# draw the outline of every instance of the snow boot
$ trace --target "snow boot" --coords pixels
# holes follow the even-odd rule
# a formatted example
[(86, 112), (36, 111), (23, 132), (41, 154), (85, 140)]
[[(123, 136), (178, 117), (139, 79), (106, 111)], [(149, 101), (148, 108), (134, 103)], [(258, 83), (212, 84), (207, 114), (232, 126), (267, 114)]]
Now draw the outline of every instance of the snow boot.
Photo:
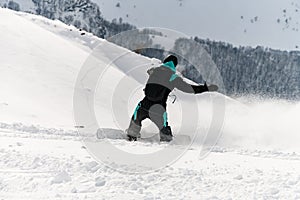
[(168, 142), (172, 141), (173, 136), (172, 134), (171, 127), (169, 126), (165, 126), (167, 127), (163, 127), (160, 131), (160, 141), (163, 142)]
[(132, 120), (131, 123), (128, 129), (125, 131), (129, 141), (137, 141), (137, 139), (141, 137), (140, 131), (141, 129), (141, 127), (136, 124), (135, 124)]

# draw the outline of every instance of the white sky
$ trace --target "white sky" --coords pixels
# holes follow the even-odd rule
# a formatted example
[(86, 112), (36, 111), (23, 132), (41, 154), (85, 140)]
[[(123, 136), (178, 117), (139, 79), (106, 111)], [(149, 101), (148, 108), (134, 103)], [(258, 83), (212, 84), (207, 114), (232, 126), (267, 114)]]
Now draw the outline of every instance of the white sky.
[[(147, 27), (152, 26), (157, 27), (170, 28), (184, 33), (191, 36), (198, 36), (204, 39), (208, 38), (214, 40), (218, 40), (228, 42), (237, 45), (246, 45), (255, 46), (260, 45), (277, 49), (296, 50), (296, 45), (300, 47), (300, 26), (298, 20), (300, 24), (300, 0), (180, 0), (101, 0), (92, 0), (98, 3), (104, 17), (110, 20), (114, 18), (122, 17), (124, 21), (129, 22), (139, 27)], [(121, 8), (116, 7), (117, 2), (120, 2)], [(277, 19), (280, 19), (280, 23), (277, 23)], [(288, 18), (288, 23), (284, 22)], [(257, 15), (257, 21), (254, 19)], [(299, 9), (298, 13), (295, 9)]]

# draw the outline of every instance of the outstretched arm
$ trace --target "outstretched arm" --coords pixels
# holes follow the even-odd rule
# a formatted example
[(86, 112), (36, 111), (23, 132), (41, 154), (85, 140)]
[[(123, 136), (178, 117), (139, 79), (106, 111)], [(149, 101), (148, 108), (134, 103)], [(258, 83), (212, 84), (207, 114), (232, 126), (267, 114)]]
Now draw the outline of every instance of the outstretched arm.
[(204, 92), (209, 91), (207, 86), (206, 83), (203, 85), (191, 85), (185, 82), (181, 77), (177, 77), (174, 81), (174, 85), (175, 87), (176, 88), (184, 92), (188, 93), (192, 93), (196, 94)]

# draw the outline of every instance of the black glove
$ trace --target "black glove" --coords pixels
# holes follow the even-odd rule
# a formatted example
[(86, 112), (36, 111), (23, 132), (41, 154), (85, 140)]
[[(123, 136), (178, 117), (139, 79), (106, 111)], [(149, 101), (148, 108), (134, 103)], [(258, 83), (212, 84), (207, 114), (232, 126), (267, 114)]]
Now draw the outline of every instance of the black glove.
[(212, 85), (214, 84), (207, 86), (206, 82), (205, 81), (204, 85), (192, 86), (194, 90), (195, 94), (196, 94), (209, 91), (216, 91), (218, 90), (218, 86), (216, 85)]
[(196, 85), (198, 86), (192, 85), (192, 89), (193, 88), (195, 94), (201, 93), (209, 91), (207, 86), (206, 83), (203, 85)]
[(212, 91), (210, 92), (217, 91), (218, 90), (218, 86), (213, 84), (208, 86), (208, 91)]

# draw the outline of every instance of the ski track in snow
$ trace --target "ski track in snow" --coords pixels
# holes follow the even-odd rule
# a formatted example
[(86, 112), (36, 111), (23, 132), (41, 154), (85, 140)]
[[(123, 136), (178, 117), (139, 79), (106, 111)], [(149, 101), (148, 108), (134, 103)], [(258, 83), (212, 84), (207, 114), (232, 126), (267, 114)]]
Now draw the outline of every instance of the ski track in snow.
[[(203, 159), (197, 159), (201, 149), (201, 144), (197, 143), (188, 149), (184, 156), (171, 165), (159, 170), (142, 174), (132, 174), (115, 170), (101, 163), (97, 163), (88, 152), (77, 133), (73, 127), (71, 101), (76, 75), (85, 58), (95, 46), (101, 43), (115, 54), (126, 51), (86, 33), (83, 38), (79, 30), (56, 21), (52, 21), (42, 17), (0, 9), (0, 16), (9, 21), (0, 21), (3, 25), (0, 33), (2, 41), (7, 49), (0, 49), (4, 68), (0, 75), (1, 100), (0, 105), (0, 199), (149, 199), (300, 199), (300, 155), (298, 150), (294, 152), (287, 149), (279, 149), (281, 139), (286, 139), (284, 144), (291, 144), (290, 138), (296, 139), (292, 147), (296, 146), (298, 127), (294, 124), (292, 131), (287, 133), (280, 131), (291, 125), (290, 117), (294, 116), (292, 124), (296, 122), (299, 108), (299, 104), (284, 107), (280, 104), (275, 104), (279, 114), (288, 109), (280, 121), (283, 126), (278, 133), (280, 137), (273, 144), (276, 148), (271, 147), (257, 149), (248, 147), (249, 140), (255, 144), (266, 141), (265, 137), (273, 139), (273, 130), (267, 129), (277, 124), (260, 124), (261, 119), (268, 117), (275, 106), (272, 102), (258, 108), (241, 105), (237, 102), (231, 103), (227, 125), (231, 129), (225, 129), (226, 134), (222, 135), (220, 143)], [(120, 148), (134, 149), (138, 148), (151, 151), (164, 147), (156, 143), (129, 142), (112, 138), (106, 140)], [(150, 62), (157, 62), (130, 53), (129, 58), (136, 58), (133, 62), (137, 65), (146, 61)], [(254, 129), (248, 124), (258, 113), (261, 117), (257, 120), (258, 128)], [(14, 41), (20, 37), (18, 27), (10, 24), (26, 24), (20, 27), (27, 39)], [(102, 65), (109, 61), (109, 52), (103, 52)], [(242, 123), (241, 128), (233, 126), (237, 121)], [(57, 51), (63, 45), (64, 51)], [(258, 132), (252, 136), (253, 129)], [(48, 39), (52, 43), (43, 43)], [(262, 109), (266, 112), (255, 112)], [(38, 65), (32, 67), (32, 62)], [(27, 67), (27, 74), (23, 65)], [(236, 147), (228, 144), (234, 143)], [(118, 74), (123, 71), (118, 69)], [(3, 83), (11, 87), (5, 87)], [(242, 115), (246, 119), (240, 119)], [(32, 80), (37, 81), (32, 84)]]

